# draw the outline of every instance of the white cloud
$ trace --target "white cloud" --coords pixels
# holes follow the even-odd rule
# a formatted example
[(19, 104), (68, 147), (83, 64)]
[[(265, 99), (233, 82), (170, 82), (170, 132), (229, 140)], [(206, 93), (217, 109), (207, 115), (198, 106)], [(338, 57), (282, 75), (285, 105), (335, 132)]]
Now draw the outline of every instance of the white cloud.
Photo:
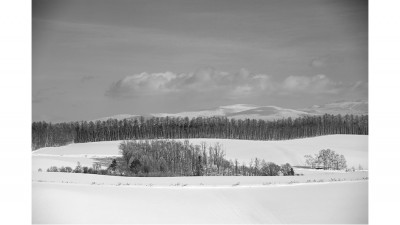
[(302, 93), (319, 94), (336, 94), (340, 92), (345, 86), (340, 82), (335, 82), (329, 79), (326, 75), (321, 74), (314, 76), (310, 77), (304, 76), (290, 76), (285, 79), (282, 84), (282, 93), (290, 94), (302, 92)]
[(224, 95), (223, 97), (254, 94), (254, 93), (272, 88), (270, 77), (264, 74), (254, 74), (242, 68), (239, 72), (233, 73), (229, 73), (208, 68), (196, 71), (192, 73), (182, 73), (178, 74), (170, 72), (160, 73), (147, 73), (145, 72), (126, 77), (112, 84), (108, 91), (106, 93), (107, 96), (114, 97), (125, 97), (147, 95), (154, 95), (172, 93), (184, 93), (188, 92), (205, 93), (218, 93)]
[(262, 97), (268, 95), (335, 95), (351, 92), (360, 91), (360, 89), (366, 89), (366, 84), (361, 82), (345, 84), (341, 82), (335, 82), (323, 74), (312, 76), (289, 76), (281, 82), (274, 81), (269, 75), (252, 73), (245, 69), (232, 73), (207, 68), (190, 73), (175, 73), (171, 72), (155, 73), (149, 73), (145, 72), (129, 76), (119, 80), (112, 84), (106, 94), (106, 96), (118, 98), (119, 97), (163, 96), (170, 94), (195, 95), (214, 96), (220, 98), (238, 99), (248, 97)]

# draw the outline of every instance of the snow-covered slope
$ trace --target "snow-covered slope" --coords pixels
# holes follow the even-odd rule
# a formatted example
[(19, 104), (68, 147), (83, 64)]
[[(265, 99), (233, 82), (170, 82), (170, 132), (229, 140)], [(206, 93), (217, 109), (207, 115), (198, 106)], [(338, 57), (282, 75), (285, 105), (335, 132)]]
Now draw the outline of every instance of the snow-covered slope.
[(301, 110), (309, 113), (318, 114), (339, 114), (344, 115), (348, 114), (359, 115), (367, 115), (368, 113), (368, 102), (365, 100), (361, 100), (357, 101), (339, 101), (332, 103), (321, 105), (315, 105), (311, 107), (303, 109)]
[(230, 187), (234, 186), (243, 187), (255, 187), (266, 186), (287, 185), (295, 183), (320, 183), (325, 182), (358, 181), (368, 179), (368, 171), (357, 171), (353, 172), (335, 171), (328, 171), (294, 168), (296, 174), (304, 174), (301, 176), (201, 176), (179, 177), (138, 177), (114, 176), (90, 174), (74, 173), (37, 172), (33, 172), (32, 179), (33, 182), (43, 182), (60, 183), (108, 185), (125, 185), (143, 187), (147, 186), (156, 187), (169, 187), (173, 186), (192, 187)]
[(107, 121), (109, 119), (115, 119), (119, 120), (128, 119), (134, 119), (140, 117), (140, 115), (123, 114), (117, 114), (119, 115), (115, 115), (107, 117), (99, 118), (91, 121), (94, 121), (92, 122), (99, 121)]
[[(322, 105), (315, 105), (307, 108), (299, 109), (292, 109), (275, 106), (261, 106), (249, 104), (237, 104), (224, 106), (220, 106), (216, 108), (206, 110), (194, 111), (188, 111), (176, 113), (155, 113), (143, 116), (147, 117), (186, 117), (190, 118), (199, 117), (213, 117), (217, 116), (239, 119), (254, 119), (273, 120), (291, 117), (292, 118), (296, 118), (306, 116), (329, 114), (339, 114), (344, 115), (348, 114), (359, 115), (368, 115), (368, 101), (364, 100), (360, 100), (358, 101), (339, 101)], [(99, 119), (99, 120), (116, 119), (122, 120), (123, 119), (132, 119), (140, 117), (139, 115), (120, 114), (122, 115), (118, 115), (112, 116)]]
[[(113, 223), (146, 224), (155, 223), (188, 224), (211, 223), (216, 224), (259, 223), (306, 224), (341, 223), (347, 224), (368, 222), (368, 171), (360, 171), (349, 173), (341, 171), (306, 171), (303, 176), (277, 176), (273, 177), (251, 176), (203, 177), (128, 177), (85, 174), (37, 172), (39, 168), (45, 170), (51, 166), (66, 166), (75, 167), (78, 161), (84, 166), (90, 166), (99, 157), (116, 156), (120, 154), (118, 148), (120, 141), (71, 144), (66, 146), (42, 148), (33, 152), (32, 197), (32, 223), (93, 223), (109, 224)], [(349, 165), (361, 165), (367, 168), (367, 136), (355, 135), (331, 135), (319, 137), (282, 141), (258, 141), (215, 139), (189, 139), (191, 143), (197, 144), (204, 142), (211, 144), (218, 142), (222, 144), (228, 158), (246, 162), (255, 157), (278, 163), (288, 162), (294, 165), (302, 164), (303, 155), (317, 153), (320, 149), (329, 148), (345, 155)], [(295, 168), (295, 173), (303, 173), (302, 169)]]
[(286, 118), (290, 117), (294, 118), (301, 117), (307, 115), (312, 115), (314, 114), (298, 110), (288, 109), (284, 108), (275, 106), (261, 106), (245, 104), (234, 104), (236, 105), (221, 106), (214, 109), (207, 110), (186, 112), (174, 113), (165, 113), (151, 114), (152, 116), (159, 117), (167, 117), (165, 116), (174, 117), (186, 117), (190, 118), (197, 117), (206, 117), (221, 116), (230, 118), (241, 119), (255, 119), (272, 120)]
[[(346, 156), (348, 166), (353, 166), (357, 168), (360, 164), (364, 169), (368, 168), (368, 136), (364, 135), (329, 135), (325, 136), (282, 141), (264, 141), (242, 140), (220, 139), (189, 139), (190, 143), (199, 144), (205, 141), (208, 145), (212, 145), (218, 142), (222, 144), (228, 159), (238, 159), (240, 163), (244, 162), (249, 163), (250, 159), (258, 158), (277, 163), (289, 163), (292, 165), (304, 165), (304, 155), (309, 154), (316, 154), (319, 150), (328, 148)], [(37, 150), (32, 153), (33, 157), (33, 171), (37, 171), (39, 168), (46, 169), (52, 166), (75, 166), (77, 161), (80, 161), (82, 165), (91, 166), (95, 158), (110, 156), (116, 156), (120, 154), (118, 147), (121, 141), (109, 141), (105, 142), (81, 143), (58, 147), (48, 147)]]
[(244, 119), (248, 119), (246, 118), (254, 119), (273, 120), (291, 117), (292, 118), (302, 117), (308, 115), (312, 115), (312, 114), (302, 111), (290, 109), (283, 108), (275, 106), (264, 106), (262, 107), (258, 107), (247, 110), (231, 113), (226, 114), (227, 118)]
[(281, 186), (247, 187), (220, 187), (214, 188), (173, 187), (143, 187), (122, 185), (118, 186), (69, 184), (40, 182), (34, 182), (32, 188), (32, 220), (34, 224), (43, 223), (84, 224), (88, 223), (93, 224), (203, 224), (254, 224), (258, 223), (307, 224), (339, 224), (368, 223), (368, 184), (365, 180), (356, 182), (344, 182), (308, 184)]
[(223, 116), (227, 116), (230, 114), (234, 113), (238, 113), (244, 111), (258, 108), (259, 106), (254, 105), (242, 104), (234, 104), (236, 105), (221, 106), (214, 109), (197, 111), (193, 111), (176, 113), (163, 113), (151, 114), (152, 116), (159, 117), (167, 117), (165, 116), (174, 117), (187, 117), (191, 118), (196, 117), (204, 117)]

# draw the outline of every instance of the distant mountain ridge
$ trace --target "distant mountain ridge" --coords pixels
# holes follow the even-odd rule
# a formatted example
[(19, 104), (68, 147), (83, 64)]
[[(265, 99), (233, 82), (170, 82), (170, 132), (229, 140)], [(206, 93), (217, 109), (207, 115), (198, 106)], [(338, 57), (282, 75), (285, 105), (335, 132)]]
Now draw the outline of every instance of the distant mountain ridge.
[[(247, 118), (252, 119), (273, 120), (286, 118), (290, 117), (295, 118), (306, 116), (329, 114), (339, 114), (344, 115), (348, 114), (359, 115), (368, 115), (368, 102), (365, 100), (360, 100), (356, 101), (339, 101), (322, 105), (315, 105), (307, 108), (299, 109), (291, 109), (274, 106), (262, 106), (250, 104), (238, 104), (222, 106), (212, 109), (196, 111), (191, 111), (175, 113), (156, 113), (142, 116), (147, 117), (186, 117), (190, 118), (201, 117), (213, 117), (218, 116), (237, 119), (245, 119)], [(120, 114), (118, 115), (96, 119), (99, 120), (104, 121), (108, 119), (116, 119), (120, 120), (125, 119), (132, 119), (140, 117), (141, 115)]]
[(368, 115), (368, 101), (366, 100), (359, 100), (357, 101), (337, 101), (335, 102), (322, 105), (315, 105), (311, 107), (303, 109), (302, 110), (306, 112), (320, 115), (325, 113), (330, 114), (339, 114), (346, 115), (344, 114), (363, 115)]
[(128, 119), (134, 119), (138, 117), (140, 117), (140, 115), (123, 114), (119, 114), (117, 115), (106, 117), (104, 117), (93, 120), (91, 120), (92, 122), (99, 121), (107, 121), (109, 119), (115, 119), (119, 120)]

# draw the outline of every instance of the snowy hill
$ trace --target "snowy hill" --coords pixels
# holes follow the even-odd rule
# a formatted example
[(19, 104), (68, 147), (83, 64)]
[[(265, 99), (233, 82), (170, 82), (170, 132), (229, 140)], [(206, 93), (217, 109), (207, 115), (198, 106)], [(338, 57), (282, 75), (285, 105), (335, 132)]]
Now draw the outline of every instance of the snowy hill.
[[(51, 166), (69, 166), (73, 168), (80, 162), (82, 166), (91, 167), (93, 162), (105, 157), (114, 157), (120, 155), (118, 147), (121, 141), (110, 141), (106, 142), (79, 143), (58, 147), (50, 147), (42, 148), (32, 153), (32, 219), (33, 223), (131, 223), (169, 223), (178, 224), (201, 223), (247, 223), (251, 224), (260, 223), (281, 223), (288, 224), (295, 223), (316, 224), (339, 223), (344, 224), (357, 223), (368, 224), (368, 175), (368, 171), (349, 172), (294, 169), (303, 176), (216, 176), (166, 177), (134, 177), (112, 176), (78, 173), (63, 173), (37, 172), (40, 167), (44, 171)], [(228, 159), (236, 159), (247, 164), (251, 158), (257, 157), (280, 164), (288, 162), (294, 165), (302, 165), (305, 154), (313, 154), (322, 149), (329, 148), (346, 156), (348, 167), (361, 165), (367, 169), (368, 153), (368, 135), (329, 135), (318, 137), (281, 141), (265, 141), (214, 139), (189, 139), (191, 143), (198, 144), (204, 141), (208, 144), (221, 143)], [(219, 204), (209, 204), (215, 201)]]
[[(360, 164), (364, 169), (368, 168), (368, 135), (328, 135), (317, 137), (280, 141), (264, 141), (220, 139), (189, 139), (189, 143), (198, 144), (205, 142), (209, 145), (213, 145), (217, 142), (221, 143), (226, 153), (226, 157), (233, 160), (237, 159), (241, 162), (248, 162), (255, 157), (280, 164), (289, 163), (292, 165), (304, 165), (304, 155), (308, 154), (315, 155), (319, 150), (328, 148), (336, 152), (345, 155), (349, 167), (353, 166), (357, 168)], [(70, 144), (70, 145), (58, 147), (48, 147), (42, 148), (33, 152), (33, 171), (37, 171), (39, 168), (46, 169), (52, 166), (68, 166), (75, 167), (78, 160), (84, 166), (91, 166), (95, 158), (110, 157), (114, 157), (120, 155), (119, 147), (120, 141), (107, 141), (103, 142), (97, 142)]]
[(165, 116), (174, 117), (187, 117), (191, 118), (196, 117), (203, 117), (224, 116), (229, 116), (229, 114), (239, 113), (245, 111), (255, 109), (260, 107), (255, 105), (241, 104), (234, 104), (236, 105), (221, 106), (214, 109), (197, 111), (184, 112), (176, 113), (163, 113), (151, 114), (152, 116), (159, 117), (167, 117)]
[(196, 117), (204, 117), (221, 116), (230, 118), (241, 119), (259, 119), (270, 120), (286, 118), (290, 117), (294, 118), (312, 114), (306, 112), (290, 109), (283, 108), (275, 106), (261, 106), (245, 104), (234, 104), (236, 105), (221, 106), (214, 109), (199, 111), (186, 112), (174, 113), (166, 113), (152, 114), (152, 116), (159, 117), (163, 117), (167, 116), (172, 117), (187, 117), (191, 118)]
[(115, 119), (119, 120), (128, 119), (132, 119), (140, 117), (140, 115), (123, 114), (117, 114), (119, 115), (115, 115), (107, 117), (99, 118), (94, 120), (90, 120), (93, 122), (98, 121), (106, 121), (110, 119)]
[[(147, 115), (142, 115), (145, 117), (186, 117), (190, 118), (201, 117), (213, 117), (218, 116), (239, 119), (254, 119), (273, 120), (291, 117), (292, 118), (296, 118), (305, 116), (322, 115), (326, 113), (335, 115), (338, 114), (344, 115), (348, 114), (359, 115), (368, 115), (368, 102), (364, 100), (358, 101), (342, 101), (321, 105), (315, 105), (307, 108), (299, 109), (292, 109), (275, 106), (262, 106), (250, 104), (238, 104), (223, 106), (221, 106), (211, 109), (196, 111), (189, 111), (174, 113), (155, 113)], [(140, 115), (123, 114), (97, 119), (103, 121), (111, 118), (120, 120), (125, 119), (132, 119), (140, 117)]]
[(262, 106), (243, 104), (234, 104), (236, 105), (221, 106), (214, 109), (201, 111), (183, 112), (172, 114), (173, 113), (167, 114), (169, 113), (151, 114), (157, 117), (167, 117), (165, 116), (174, 117), (186, 117), (190, 118), (197, 117), (203, 117), (222, 116), (230, 118), (241, 119), (259, 119), (270, 120), (286, 118), (291, 117), (293, 118), (300, 117), (307, 115), (311, 115), (311, 113), (290, 109), (283, 108), (275, 106)]
[[(32, 224), (176, 224), (335, 224), (368, 224), (368, 183), (364, 181), (308, 184), (279, 186), (267, 185), (256, 187), (231, 187), (213, 187), (171, 186), (161, 187), (133, 185), (127, 185), (126, 181), (122, 180), (116, 185), (105, 185), (101, 183), (87, 184), (75, 184), (56, 182), (33, 182), (32, 189)], [(91, 176), (84, 174), (69, 174), (73, 175), (80, 175), (90, 181)], [(187, 177), (179, 181), (185, 183), (195, 177)], [(236, 177), (231, 177), (231, 184), (237, 182)], [(152, 184), (156, 178), (145, 177), (152, 179), (147, 182)], [(131, 177), (130, 183), (136, 179)], [(123, 177), (108, 177), (122, 179)], [(93, 175), (100, 178), (105, 176)]]
[(191, 118), (196, 117), (202, 117), (221, 116), (238, 119), (255, 119), (272, 120), (286, 118), (290, 117), (295, 118), (306, 116), (318, 115), (322, 115), (326, 113), (335, 115), (338, 114), (344, 115), (348, 114), (359, 115), (368, 115), (368, 103), (365, 99), (359, 101), (342, 101), (321, 105), (314, 105), (314, 106), (302, 109), (291, 109), (275, 106), (262, 106), (246, 104), (238, 104), (218, 107), (213, 109), (197, 111), (174, 113), (165, 113), (151, 114), (152, 116), (161, 117), (169, 116), (170, 117), (187, 117)]
[(365, 100), (362, 100), (358, 101), (339, 101), (332, 103), (321, 105), (315, 105), (311, 107), (303, 109), (301, 110), (309, 113), (318, 114), (339, 114), (344, 115), (348, 114), (359, 115), (367, 115), (368, 113), (368, 102)]
[(287, 109), (275, 106), (261, 106), (263, 107), (258, 107), (247, 110), (241, 111), (234, 113), (229, 113), (225, 116), (229, 117), (227, 118), (244, 119), (248, 118), (253, 119), (273, 120), (277, 119), (288, 118), (288, 117), (295, 118), (309, 115), (313, 114), (302, 111), (290, 109)]

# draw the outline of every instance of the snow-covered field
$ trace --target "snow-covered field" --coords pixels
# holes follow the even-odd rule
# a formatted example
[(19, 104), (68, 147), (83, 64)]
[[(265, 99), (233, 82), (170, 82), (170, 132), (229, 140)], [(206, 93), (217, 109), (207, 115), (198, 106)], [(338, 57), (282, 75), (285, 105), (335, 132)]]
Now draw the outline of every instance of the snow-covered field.
[(115, 223), (147, 224), (152, 223), (174, 223), (187, 224), (210, 223), (214, 224), (229, 223), (320, 223), (343, 223), (347, 224), (356, 223), (368, 224), (368, 183), (364, 181), (357, 181), (353, 182), (345, 182), (255, 187), (247, 187), (243, 188), (233, 187), (206, 188), (184, 187), (145, 187), (48, 183), (33, 183), (33, 223), (100, 223), (104, 224)]
[[(198, 144), (205, 142), (210, 145), (218, 142), (222, 144), (228, 159), (238, 159), (240, 163), (244, 162), (247, 163), (256, 157), (279, 164), (288, 163), (292, 165), (304, 165), (304, 155), (309, 154), (315, 155), (319, 150), (328, 148), (336, 152), (345, 155), (349, 167), (353, 166), (357, 168), (360, 164), (364, 169), (368, 169), (368, 136), (364, 135), (330, 135), (324, 136), (300, 139), (280, 141), (263, 141), (241, 140), (219, 139), (189, 139), (190, 143)], [(51, 147), (43, 148), (33, 152), (33, 171), (37, 171), (41, 167), (43, 171), (51, 166), (68, 166), (75, 167), (78, 160), (84, 166), (92, 166), (93, 158), (98, 158), (110, 156), (118, 156), (120, 153), (118, 147), (121, 141), (110, 141), (106, 142), (100, 142), (72, 144), (60, 147)]]
[[(341, 223), (368, 223), (368, 171), (359, 171), (353, 172), (312, 170), (295, 168), (295, 172), (304, 176), (248, 177), (241, 176), (195, 177), (128, 177), (66, 173), (37, 172), (40, 167), (44, 171), (51, 166), (69, 166), (74, 168), (78, 161), (84, 166), (92, 166), (96, 158), (113, 157), (120, 155), (118, 147), (120, 141), (73, 144), (66, 146), (40, 149), (32, 153), (33, 163), (33, 192), (32, 207), (33, 223), (148, 223), (178, 223), (182, 224), (207, 223), (219, 224), (224, 223)], [(368, 152), (367, 148), (368, 136), (350, 135), (331, 135), (319, 137), (285, 141), (258, 141), (211, 139), (190, 139), (191, 143), (198, 144), (204, 141), (208, 144), (221, 143), (225, 149), (227, 158), (246, 162), (256, 157), (277, 163), (289, 163), (293, 165), (303, 165), (304, 154), (313, 154), (322, 149), (328, 148), (345, 155), (349, 166), (362, 166), (367, 169)]]
[(318, 172), (312, 173), (307, 173), (302, 176), (204, 176), (182, 177), (128, 177), (101, 175), (89, 174), (42, 172), (33, 172), (33, 182), (69, 183), (76, 184), (114, 185), (124, 185), (147, 186), (155, 187), (176, 186), (186, 186), (191, 187), (195, 186), (208, 187), (233, 186), (243, 187), (250, 186), (283, 185), (287, 184), (304, 183), (338, 182), (341, 181), (358, 181), (368, 179), (368, 171), (344, 172), (340, 173), (324, 172)]

